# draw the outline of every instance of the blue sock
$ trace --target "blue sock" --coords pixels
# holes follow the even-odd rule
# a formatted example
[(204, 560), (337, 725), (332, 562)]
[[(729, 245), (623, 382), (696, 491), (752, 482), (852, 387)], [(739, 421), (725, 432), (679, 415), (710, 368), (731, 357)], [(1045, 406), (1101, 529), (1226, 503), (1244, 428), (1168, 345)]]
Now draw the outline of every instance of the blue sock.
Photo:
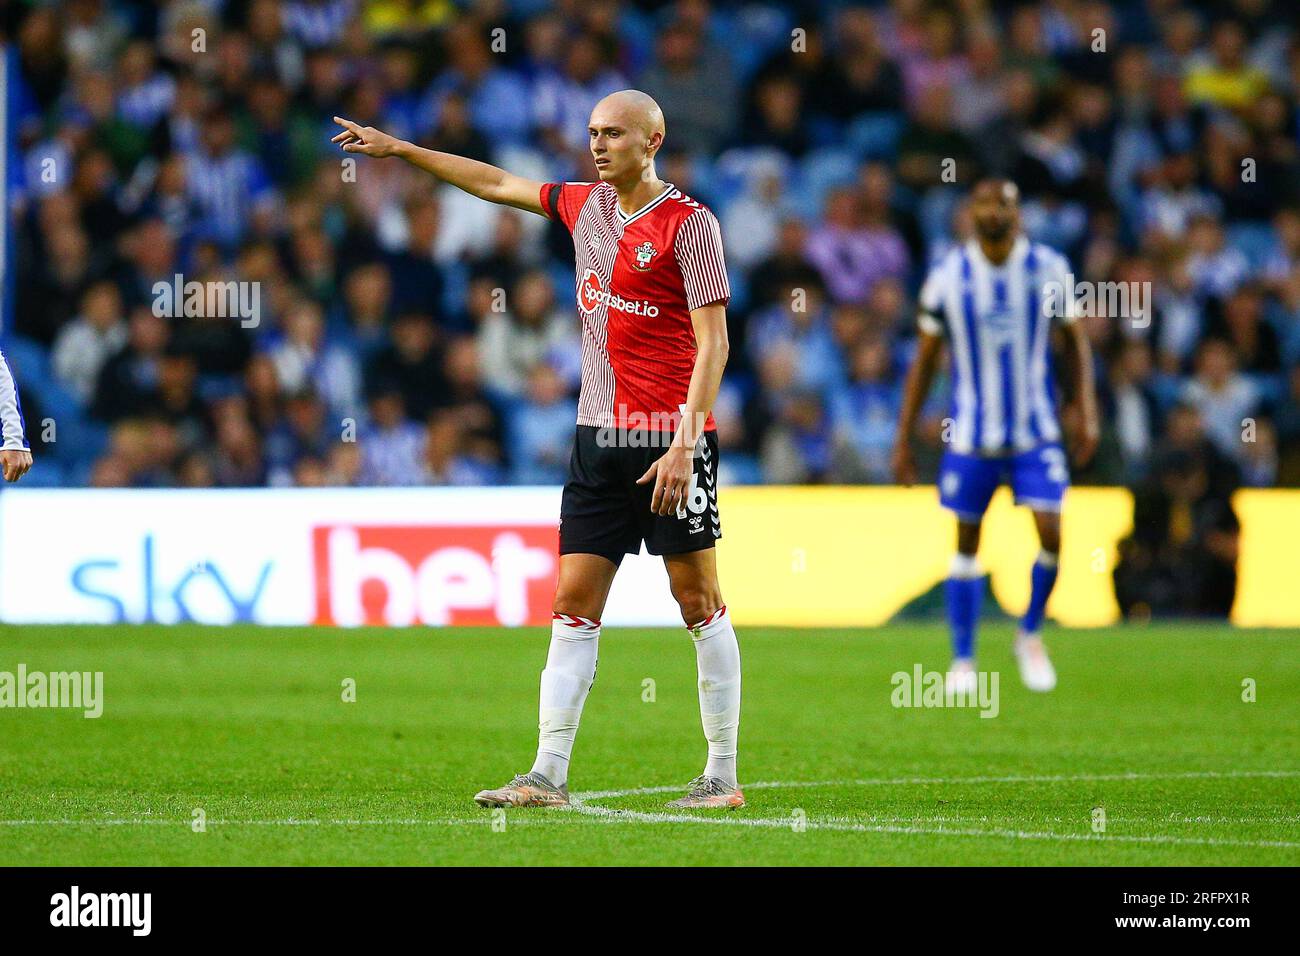
[(1057, 555), (1042, 551), (1031, 569), (1031, 595), (1027, 610), (1021, 621), (1021, 630), (1028, 634), (1036, 634), (1039, 630), (1043, 620), (1048, 599), (1054, 587), (1058, 573), (1058, 560)]
[(971, 659), (974, 653), (976, 625), (980, 615), (983, 593), (983, 579), (974, 557), (959, 554), (954, 557), (953, 564), (945, 584), (946, 610), (951, 633), (954, 659)]

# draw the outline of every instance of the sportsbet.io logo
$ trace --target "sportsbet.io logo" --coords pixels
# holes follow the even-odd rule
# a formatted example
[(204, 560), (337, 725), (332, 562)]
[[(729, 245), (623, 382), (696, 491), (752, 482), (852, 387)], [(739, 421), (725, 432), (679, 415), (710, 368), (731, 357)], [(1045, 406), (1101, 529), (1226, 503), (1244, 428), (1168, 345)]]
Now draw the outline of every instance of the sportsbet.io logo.
[(657, 317), (660, 313), (659, 307), (645, 300), (631, 301), (605, 290), (598, 274), (593, 270), (588, 268), (577, 288), (577, 300), (580, 308), (586, 316), (593, 314), (602, 303), (609, 308), (631, 315), (643, 316), (651, 318)]

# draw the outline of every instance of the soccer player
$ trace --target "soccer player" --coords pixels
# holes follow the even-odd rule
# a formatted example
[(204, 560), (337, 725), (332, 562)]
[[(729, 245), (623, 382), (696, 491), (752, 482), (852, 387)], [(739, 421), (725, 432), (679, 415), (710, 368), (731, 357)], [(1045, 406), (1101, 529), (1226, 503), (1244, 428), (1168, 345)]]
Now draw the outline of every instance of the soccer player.
[(0, 434), (3, 440), (0, 449), (0, 466), (5, 482), (16, 482), (31, 468), (33, 460), (25, 434), (24, 421), (16, 381), (4, 356), (0, 353)]
[(1065, 420), (1073, 426), (1068, 437), (1072, 459), (1081, 467), (1092, 458), (1099, 437), (1090, 348), (1083, 329), (1063, 302), (1070, 267), (1063, 255), (1030, 240), (1020, 233), (1019, 194), (1014, 182), (990, 178), (976, 184), (971, 201), (976, 238), (949, 252), (930, 272), (920, 292), (919, 349), (907, 379), (893, 463), (896, 481), (913, 484), (917, 475), (910, 442), (920, 407), (929, 392), (945, 337), (951, 353), (952, 412), (945, 424), (945, 449), (938, 473), (941, 503), (957, 515), (957, 548), (946, 584), (946, 605), (954, 656), (945, 684), (953, 692), (967, 693), (975, 687), (974, 646), (984, 584), (977, 556), (983, 516), (997, 486), (1009, 482), (1016, 503), (1031, 508), (1041, 548), (1031, 571), (1031, 598), (1018, 627), (1015, 652), (1023, 682), (1034, 691), (1051, 691), (1057, 678), (1040, 636), (1045, 607), (1056, 580), (1060, 548), (1060, 507), (1069, 479), (1053, 378), (1052, 338), (1063, 339), (1074, 403)]
[(663, 557), (670, 585), (696, 649), (700, 711), (708, 753), (705, 769), (670, 806), (682, 808), (739, 807), (745, 802), (735, 774), (741, 683), (739, 647), (717, 579), (714, 544), (721, 533), (716, 497), (718, 446), (712, 413), (728, 351), (725, 307), (730, 298), (718, 223), (711, 211), (657, 176), (654, 162), (666, 134), (663, 114), (651, 96), (629, 89), (603, 98), (592, 111), (587, 134), (597, 182), (536, 183), (481, 162), (416, 146), (337, 117), (345, 131), (333, 137), (347, 152), (379, 157), (396, 156), (479, 198), (532, 212), (563, 223), (574, 239), (577, 310), (582, 329), (582, 375), (574, 446), (560, 508), (560, 558), (549, 653), (541, 675), (538, 750), (532, 769), (499, 788), (481, 791), (474, 798), (482, 806), (550, 806), (567, 804), (569, 762), (584, 702), (595, 678), (601, 615), (621, 558), (642, 548)]

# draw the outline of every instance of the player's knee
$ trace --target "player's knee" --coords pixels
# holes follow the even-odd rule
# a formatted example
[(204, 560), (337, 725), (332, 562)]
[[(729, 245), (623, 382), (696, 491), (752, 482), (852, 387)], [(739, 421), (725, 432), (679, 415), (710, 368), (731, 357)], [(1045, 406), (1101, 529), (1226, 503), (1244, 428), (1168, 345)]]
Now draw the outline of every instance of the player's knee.
[(981, 525), (962, 522), (958, 526), (957, 549), (960, 554), (973, 556), (977, 553), (980, 539)]
[(718, 588), (706, 586), (690, 586), (679, 588), (673, 592), (679, 606), (683, 621), (688, 627), (704, 620), (722, 605), (721, 595)]
[(1040, 523), (1038, 530), (1041, 549), (1052, 554), (1059, 554), (1061, 542), (1061, 538), (1059, 524), (1053, 521), (1047, 521)]
[(566, 586), (562, 584), (556, 591), (553, 604), (553, 613), (572, 615), (599, 620), (603, 609), (598, 595), (590, 588), (579, 586)]

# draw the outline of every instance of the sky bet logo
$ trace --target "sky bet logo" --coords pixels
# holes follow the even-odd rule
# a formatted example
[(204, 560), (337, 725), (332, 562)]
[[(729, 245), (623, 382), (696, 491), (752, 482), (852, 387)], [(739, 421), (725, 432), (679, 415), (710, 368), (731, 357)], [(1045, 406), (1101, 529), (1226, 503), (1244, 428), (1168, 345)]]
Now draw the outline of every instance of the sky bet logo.
[[(154, 535), (145, 535), (142, 540), (140, 563), (113, 558), (93, 559), (78, 564), (71, 573), (71, 585), (78, 593), (108, 604), (111, 610), (111, 622), (168, 623), (201, 621), (214, 624), (212, 610), (214, 603), (229, 609), (222, 619), (235, 623), (253, 623), (255, 607), (265, 591), (274, 563), (268, 560), (258, 571), (253, 584), (238, 591), (214, 560), (197, 560), (178, 567), (175, 561), (168, 563), (168, 571), (161, 570)], [(196, 611), (195, 602), (201, 600), (204, 611)], [(137, 605), (136, 594), (142, 598)]]
[(134, 936), (148, 936), (151, 931), (151, 893), (82, 893), (77, 885), (73, 885), (68, 893), (56, 893), (51, 898), (50, 925), (56, 927), (130, 927)]
[(365, 624), (387, 626), (432, 625), (540, 625), (548, 622), (557, 573), (557, 530), (552, 526), (462, 525), (444, 527), (413, 525), (344, 525), (313, 528), (313, 550), (317, 587), (317, 623), (350, 626)]

